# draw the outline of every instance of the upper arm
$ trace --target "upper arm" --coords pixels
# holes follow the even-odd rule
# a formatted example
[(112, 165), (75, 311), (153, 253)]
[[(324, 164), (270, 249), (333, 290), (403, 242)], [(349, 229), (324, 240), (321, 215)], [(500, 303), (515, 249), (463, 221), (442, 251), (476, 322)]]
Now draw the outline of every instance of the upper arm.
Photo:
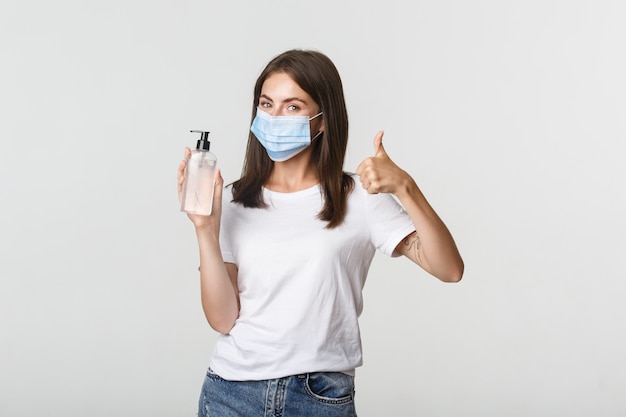
[(238, 286), (238, 270), (237, 266), (233, 263), (224, 262), (225, 266), (236, 296), (238, 311), (240, 308), (240, 304)]
[(400, 254), (408, 258), (428, 272), (430, 272), (430, 268), (426, 259), (423, 252), (423, 248), (422, 243), (416, 231), (414, 231), (407, 236), (395, 247), (395, 252)]

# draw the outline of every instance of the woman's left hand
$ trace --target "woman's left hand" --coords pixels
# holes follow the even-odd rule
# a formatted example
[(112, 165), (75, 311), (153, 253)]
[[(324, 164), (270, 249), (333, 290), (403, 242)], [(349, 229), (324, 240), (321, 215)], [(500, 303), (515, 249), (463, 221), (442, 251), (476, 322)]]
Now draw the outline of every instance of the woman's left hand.
[(394, 194), (406, 187), (408, 181), (411, 181), (411, 177), (391, 160), (385, 150), (382, 143), (383, 131), (379, 131), (374, 138), (374, 148), (375, 152), (374, 156), (367, 158), (361, 162), (357, 168), (356, 172), (360, 179), (362, 186), (369, 194), (386, 193), (390, 193)]

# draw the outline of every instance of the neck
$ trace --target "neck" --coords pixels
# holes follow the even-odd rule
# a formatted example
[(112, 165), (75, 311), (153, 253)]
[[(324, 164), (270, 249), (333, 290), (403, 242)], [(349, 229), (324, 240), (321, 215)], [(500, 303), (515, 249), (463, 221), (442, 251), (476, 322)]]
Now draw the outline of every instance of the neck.
[(319, 179), (314, 168), (311, 164), (310, 155), (310, 150), (308, 149), (288, 160), (283, 162), (275, 162), (271, 173), (265, 185), (265, 187), (273, 191), (280, 192), (295, 192), (309, 188), (319, 183)]

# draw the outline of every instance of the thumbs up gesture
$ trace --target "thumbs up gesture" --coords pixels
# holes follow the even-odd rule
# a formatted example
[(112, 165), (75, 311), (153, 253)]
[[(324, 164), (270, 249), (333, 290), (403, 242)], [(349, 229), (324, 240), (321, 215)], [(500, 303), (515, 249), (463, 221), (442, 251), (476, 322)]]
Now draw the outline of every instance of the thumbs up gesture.
[(385, 132), (381, 131), (376, 134), (374, 141), (374, 156), (364, 159), (357, 168), (356, 172), (360, 179), (362, 185), (370, 194), (385, 193), (389, 193), (396, 194), (401, 188), (406, 186), (407, 182), (410, 178), (408, 174), (400, 168), (390, 159), (383, 146), (382, 139)]

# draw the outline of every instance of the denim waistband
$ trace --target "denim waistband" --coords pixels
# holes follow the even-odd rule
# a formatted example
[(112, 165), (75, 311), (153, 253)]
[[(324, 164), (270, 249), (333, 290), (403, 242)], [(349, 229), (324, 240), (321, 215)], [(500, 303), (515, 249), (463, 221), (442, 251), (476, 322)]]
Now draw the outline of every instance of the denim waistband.
[(209, 368), (203, 385), (199, 403), (199, 417), (298, 417), (302, 416), (331, 417), (356, 417), (354, 398), (355, 392), (353, 376), (339, 372), (317, 372), (259, 381), (230, 381), (223, 379)]

